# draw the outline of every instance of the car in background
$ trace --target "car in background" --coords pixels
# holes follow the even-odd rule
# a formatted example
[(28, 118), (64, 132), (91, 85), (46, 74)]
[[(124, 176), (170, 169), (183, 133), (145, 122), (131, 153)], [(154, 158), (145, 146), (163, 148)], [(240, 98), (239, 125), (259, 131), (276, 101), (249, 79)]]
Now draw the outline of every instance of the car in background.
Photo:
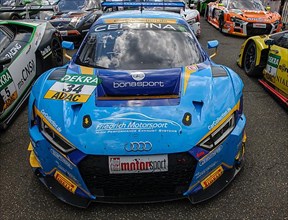
[(55, 11), (55, 5), (57, 1), (53, 0), (34, 0), (30, 1), (26, 0), (0, 0), (0, 20), (10, 20), (27, 19), (31, 18), (32, 19), (37, 19), (42, 18), (40, 13), (47, 11)]
[[(141, 2), (142, 6), (141, 6), (143, 10), (154, 10), (172, 12), (179, 13), (190, 25), (194, 33), (197, 37), (200, 37), (201, 32), (200, 19), (200, 13), (195, 9), (194, 8), (194, 4), (187, 5), (184, 1), (180, 0), (144, 0)], [(102, 3), (103, 10), (104, 12), (108, 12), (122, 10), (129, 10), (137, 8), (139, 2), (135, 1), (108, 0), (104, 0)]]
[(231, 34), (239, 36), (251, 36), (265, 34), (270, 34), (281, 31), (283, 25), (281, 21), (281, 17), (279, 13), (276, 12), (266, 11), (260, 0), (222, 0), (215, 2), (211, 2), (207, 5), (205, 14), (205, 18), (210, 24), (219, 29), (219, 31), (227, 34)]
[(211, 2), (215, 2), (217, 0), (189, 0), (188, 3), (188, 5), (193, 4), (197, 5), (196, 6), (197, 11), (198, 10), (201, 15), (204, 15), (205, 14), (205, 10), (207, 6), (207, 4)]
[(59, 0), (57, 3), (57, 13), (51, 16), (46, 18), (53, 26), (59, 30), (63, 39), (72, 41), (76, 44), (79, 45), (88, 31), (90, 27), (102, 14), (101, 5), (99, 0)]
[(288, 107), (288, 31), (281, 32), (270, 35), (258, 36), (250, 37), (242, 44), (239, 56), (237, 62), (240, 67), (244, 68), (245, 73), (249, 76), (256, 77), (261, 77), (260, 83), (277, 97), (281, 101)]
[(52, 25), (47, 22), (34, 21), (32, 22), (28, 20), (23, 22), (17, 21), (0, 21), (0, 128), (5, 129), (10, 122), (17, 111), (28, 96), (32, 85), (35, 80), (40, 74), (49, 69), (63, 64), (63, 57), (61, 45), (62, 40), (60, 34)]
[[(69, 63), (64, 66), (45, 72), (34, 84), (29, 100), (28, 117), (30, 138), (31, 142), (28, 149), (30, 153), (30, 164), (34, 172), (40, 180), (60, 200), (78, 207), (86, 207), (92, 202), (134, 203), (164, 201), (183, 198), (188, 198), (194, 204), (208, 199), (217, 194), (230, 183), (239, 172), (243, 164), (245, 148), (245, 128), (246, 120), (243, 110), (243, 84), (238, 74), (228, 67), (215, 64), (205, 51), (201, 46), (189, 25), (179, 14), (163, 11), (154, 11), (142, 10), (139, 1), (140, 10), (126, 10), (119, 12), (105, 13), (93, 24), (80, 47)], [(208, 41), (208, 48), (217, 48), (219, 41)], [(63, 42), (63, 48), (73, 49), (73, 43)]]

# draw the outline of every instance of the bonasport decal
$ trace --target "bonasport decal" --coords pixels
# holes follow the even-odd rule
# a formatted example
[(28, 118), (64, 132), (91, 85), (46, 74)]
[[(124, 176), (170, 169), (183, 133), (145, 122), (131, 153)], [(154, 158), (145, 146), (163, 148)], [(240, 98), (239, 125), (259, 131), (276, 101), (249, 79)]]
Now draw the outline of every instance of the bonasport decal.
[(8, 71), (4, 71), (4, 72), (0, 74), (0, 113), (1, 113), (6, 110), (9, 106), (11, 106), (13, 102), (17, 99), (18, 95), (15, 85), (13, 82), (12, 78)]
[(78, 102), (82, 103), (87, 102), (87, 101), (96, 87), (101, 81), (97, 76), (72, 74), (68, 74), (63, 77), (57, 82), (55, 82), (45, 95), (44, 98), (49, 99), (60, 100), (72, 102)]
[(182, 129), (181, 125), (174, 121), (165, 119), (153, 118), (148, 116), (141, 113), (129, 112), (131, 113), (127, 113), (115, 115), (102, 119), (98, 119), (98, 122), (96, 124), (96, 133), (121, 133), (138, 132), (157, 133), (155, 132), (162, 133), (181, 133)]

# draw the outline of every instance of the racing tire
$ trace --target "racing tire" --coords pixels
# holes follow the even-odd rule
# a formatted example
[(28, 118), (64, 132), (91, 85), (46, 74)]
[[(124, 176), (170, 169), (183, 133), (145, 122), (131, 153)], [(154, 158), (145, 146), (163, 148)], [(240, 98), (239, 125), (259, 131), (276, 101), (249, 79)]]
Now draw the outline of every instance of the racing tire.
[(53, 36), (51, 42), (52, 58), (52, 65), (53, 67), (62, 66), (63, 64), (63, 51), (61, 46), (61, 42), (59, 38), (55, 36)]
[(256, 66), (256, 61), (257, 55), (256, 44), (252, 41), (250, 41), (244, 51), (243, 65), (245, 73), (249, 76), (254, 77), (260, 76), (262, 72), (263, 68), (261, 68), (258, 66)]
[(219, 17), (219, 28), (218, 28), (221, 34), (222, 33), (223, 33), (224, 19), (224, 15), (221, 13)]

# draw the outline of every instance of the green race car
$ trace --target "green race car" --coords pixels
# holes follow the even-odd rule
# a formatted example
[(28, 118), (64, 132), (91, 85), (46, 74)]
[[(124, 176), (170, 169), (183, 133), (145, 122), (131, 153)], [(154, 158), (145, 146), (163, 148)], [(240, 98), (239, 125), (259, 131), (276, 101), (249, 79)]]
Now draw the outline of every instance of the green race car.
[(0, 129), (6, 128), (9, 123), (21, 105), (29, 95), (30, 89), (35, 79), (42, 73), (49, 69), (63, 64), (63, 57), (61, 43), (62, 39), (60, 34), (49, 22), (39, 21), (22, 21), (0, 21), (0, 102)]

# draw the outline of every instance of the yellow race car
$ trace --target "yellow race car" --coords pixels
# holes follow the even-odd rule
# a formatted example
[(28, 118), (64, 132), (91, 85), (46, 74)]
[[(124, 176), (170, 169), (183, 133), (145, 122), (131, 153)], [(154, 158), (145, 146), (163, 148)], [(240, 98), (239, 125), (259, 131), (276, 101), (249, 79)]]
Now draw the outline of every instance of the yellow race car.
[(242, 45), (237, 63), (239, 66), (244, 68), (245, 73), (249, 76), (263, 76), (259, 80), (262, 85), (275, 95), (288, 107), (288, 31), (285, 31), (270, 35), (256, 36), (248, 38)]

